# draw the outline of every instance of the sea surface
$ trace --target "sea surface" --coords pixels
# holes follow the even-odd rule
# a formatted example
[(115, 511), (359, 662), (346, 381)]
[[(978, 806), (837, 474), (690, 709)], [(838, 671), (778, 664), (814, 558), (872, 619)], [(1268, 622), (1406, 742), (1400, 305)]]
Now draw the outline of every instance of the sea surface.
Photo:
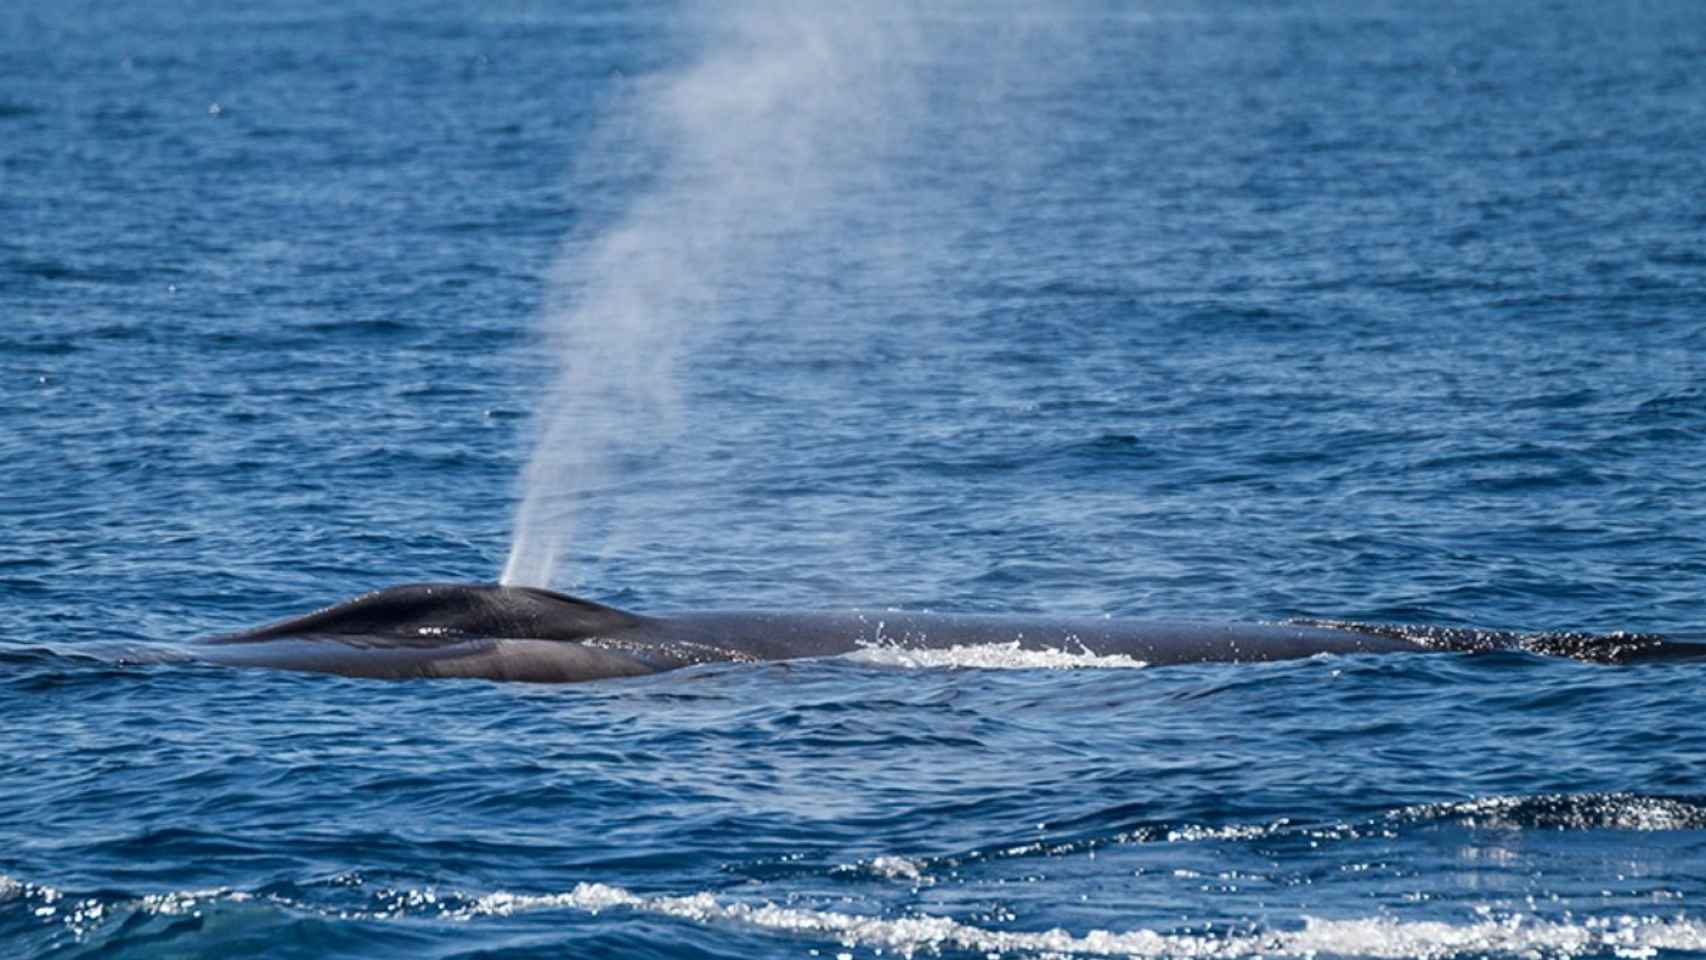
[(375, 680), (151, 662), (146, 654), (404, 581), (518, 578), (643, 612), (729, 607), (919, 609), (1262, 621), (1321, 616), (1388, 623), (1694, 634), (1706, 626), (1706, 7), (1694, 0), (1414, 3), (1335, 0), (877, 4), (9, 0), (0, 7), (0, 956), (21, 958), (336, 957), (1706, 957), (1706, 663), (1601, 666), (1518, 653), (1320, 657), (1293, 662), (1156, 667), (1003, 648), (706, 667), (574, 686)]

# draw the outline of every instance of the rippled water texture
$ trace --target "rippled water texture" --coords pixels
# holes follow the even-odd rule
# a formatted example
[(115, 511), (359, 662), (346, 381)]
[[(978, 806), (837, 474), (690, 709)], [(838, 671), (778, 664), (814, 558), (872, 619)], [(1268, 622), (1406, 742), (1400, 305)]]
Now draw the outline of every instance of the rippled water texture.
[(158, 3), (136, 8), (24, 0), (0, 6), (0, 955), (28, 957), (1706, 956), (1706, 706), (1697, 663), (1604, 666), (1509, 652), (1155, 667), (1001, 648), (720, 666), (575, 686), (373, 681), (160, 663), (129, 656), (405, 581), (496, 579), (532, 490), (528, 578), (635, 610), (852, 607), (1266, 620), (1296, 617), (1504, 629), (1702, 633), (1706, 603), (1700, 476), (1706, 473), (1706, 11), (1693, 3), (1358, 4), (1327, 2), (886, 6)]

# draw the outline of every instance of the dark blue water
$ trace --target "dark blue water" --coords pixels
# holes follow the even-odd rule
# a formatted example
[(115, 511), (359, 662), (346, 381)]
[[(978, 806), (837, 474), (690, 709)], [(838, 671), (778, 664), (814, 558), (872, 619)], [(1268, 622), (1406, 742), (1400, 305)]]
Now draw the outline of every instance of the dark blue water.
[(1009, 651), (718, 666), (577, 686), (378, 681), (126, 661), (111, 654), (234, 629), (399, 581), (497, 577), (541, 435), (555, 523), (574, 523), (553, 585), (635, 609), (861, 606), (1259, 620), (1304, 616), (1511, 628), (1700, 632), (1706, 612), (1706, 9), (1692, 2), (1429, 4), (1171, 2), (833, 10), (645, 4), (11, 3), (0, 14), (0, 950), (21, 957), (1706, 956), (1706, 697), (1698, 664), (1608, 667), (1520, 654), (1357, 657), (1150, 669)]

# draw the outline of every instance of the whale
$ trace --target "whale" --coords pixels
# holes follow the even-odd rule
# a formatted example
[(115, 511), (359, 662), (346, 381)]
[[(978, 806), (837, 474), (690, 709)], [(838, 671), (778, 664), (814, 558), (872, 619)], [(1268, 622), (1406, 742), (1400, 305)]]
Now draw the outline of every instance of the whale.
[(209, 637), (190, 644), (190, 658), (205, 663), (387, 679), (456, 678), (561, 683), (641, 676), (706, 663), (762, 662), (838, 656), (866, 649), (933, 650), (1001, 644), (1025, 650), (1126, 658), (1148, 665), (1260, 662), (1337, 655), (1515, 650), (1607, 663), (1706, 658), (1706, 642), (1648, 634), (1526, 633), (1454, 627), (1406, 627), (1327, 620), (1241, 623), (881, 611), (811, 612), (727, 610), (642, 615), (543, 588), (494, 584), (417, 583), (385, 588), (302, 615), (248, 630)]

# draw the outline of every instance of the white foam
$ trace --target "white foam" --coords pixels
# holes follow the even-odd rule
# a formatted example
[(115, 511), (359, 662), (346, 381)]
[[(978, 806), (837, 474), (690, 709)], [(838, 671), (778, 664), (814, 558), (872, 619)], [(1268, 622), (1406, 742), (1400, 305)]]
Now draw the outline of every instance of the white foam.
[(519, 912), (569, 908), (593, 913), (622, 908), (700, 923), (725, 923), (835, 940), (846, 947), (879, 950), (907, 957), (950, 950), (1003, 955), (1169, 957), (1315, 956), (1320, 954), (1385, 958), (1449, 958), (1493, 953), (1525, 957), (1566, 957), (1609, 953), (1622, 957), (1648, 957), (1662, 950), (1706, 950), (1706, 923), (1686, 917), (1621, 917), (1559, 922), (1520, 915), (1461, 923), (1404, 920), (1385, 917), (1354, 919), (1303, 918), (1302, 929), (1227, 935), (1095, 930), (1080, 934), (1057, 928), (1044, 931), (997, 930), (926, 914), (886, 918), (767, 904), (725, 903), (706, 893), (677, 897), (648, 897), (606, 884), (584, 883), (565, 893), (535, 896), (499, 893), (479, 898), (462, 916), (509, 916)]
[(847, 655), (847, 659), (866, 664), (913, 669), (963, 668), (1024, 670), (1047, 669), (1131, 669), (1144, 667), (1147, 663), (1125, 655), (1097, 655), (1084, 651), (1022, 649), (1019, 640), (1005, 643), (959, 645), (938, 649), (910, 649), (885, 645), (871, 646)]

